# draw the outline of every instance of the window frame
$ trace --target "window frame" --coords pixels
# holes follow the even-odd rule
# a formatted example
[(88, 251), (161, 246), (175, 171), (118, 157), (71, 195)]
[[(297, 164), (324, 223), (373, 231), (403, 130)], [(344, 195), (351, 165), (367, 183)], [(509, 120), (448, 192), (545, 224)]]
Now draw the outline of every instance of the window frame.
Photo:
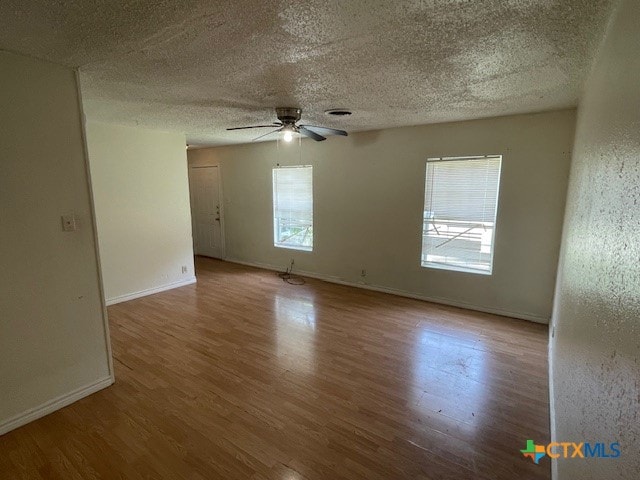
[[(272, 194), (273, 246), (279, 248), (301, 251), (312, 252), (314, 245), (314, 233), (313, 229), (314, 225), (314, 221), (313, 170), (313, 165), (300, 165), (282, 166), (278, 165), (272, 169)], [(310, 184), (311, 188), (311, 242), (310, 246), (303, 245), (287, 244), (279, 241), (278, 236), (278, 223), (276, 199), (277, 195), (276, 188), (276, 171), (286, 169), (310, 169), (311, 175), (311, 180)]]
[[(422, 210), (421, 246), (420, 259), (420, 267), (425, 268), (475, 274), (489, 276), (493, 275), (496, 242), (495, 242), (498, 219), (500, 187), (502, 172), (502, 162), (505, 157), (501, 154), (490, 154), (486, 155), (457, 156), (453, 157), (428, 157), (425, 163), (423, 199)], [(429, 163), (444, 162), (479, 160), (482, 159), (498, 159), (497, 179), (495, 197), (495, 210), (493, 214), (493, 222), (482, 222), (485, 223), (492, 223), (492, 227), (490, 247), (490, 258), (488, 264), (488, 270), (442, 262), (428, 261), (425, 259), (429, 253), (425, 249), (425, 237), (428, 233), (426, 211), (427, 213), (427, 204), (429, 169)], [(444, 222), (454, 222), (451, 220), (443, 219)], [(471, 224), (475, 222), (460, 222)]]

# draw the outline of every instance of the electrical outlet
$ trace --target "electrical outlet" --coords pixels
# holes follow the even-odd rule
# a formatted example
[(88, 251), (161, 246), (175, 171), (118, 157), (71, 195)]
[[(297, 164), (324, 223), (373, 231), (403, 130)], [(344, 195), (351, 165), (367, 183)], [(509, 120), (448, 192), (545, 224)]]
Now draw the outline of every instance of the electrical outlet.
[(366, 285), (367, 284), (367, 280), (366, 278), (367, 272), (365, 268), (362, 268), (360, 272), (360, 277), (358, 281), (358, 283), (362, 285)]
[(181, 269), (182, 273), (182, 274), (186, 274), (188, 271), (188, 267), (184, 265), (183, 265)]
[(76, 222), (75, 215), (73, 214), (67, 214), (69, 215), (65, 215), (61, 216), (63, 231), (69, 232), (76, 231)]

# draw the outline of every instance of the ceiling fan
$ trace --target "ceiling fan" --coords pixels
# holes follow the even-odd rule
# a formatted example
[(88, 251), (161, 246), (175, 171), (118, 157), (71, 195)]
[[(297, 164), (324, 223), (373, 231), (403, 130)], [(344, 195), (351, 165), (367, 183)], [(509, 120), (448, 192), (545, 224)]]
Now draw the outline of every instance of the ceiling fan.
[(269, 125), (261, 125), (241, 127), (227, 128), (227, 130), (235, 130), (259, 128), (271, 128), (278, 127), (274, 130), (253, 139), (255, 141), (278, 132), (283, 132), (283, 141), (290, 142), (293, 138), (293, 134), (296, 133), (309, 137), (317, 141), (322, 141), (326, 139), (325, 135), (335, 135), (348, 136), (347, 131), (325, 127), (309, 125), (297, 124), (301, 117), (301, 109), (297, 108), (276, 108), (276, 114), (279, 121)]

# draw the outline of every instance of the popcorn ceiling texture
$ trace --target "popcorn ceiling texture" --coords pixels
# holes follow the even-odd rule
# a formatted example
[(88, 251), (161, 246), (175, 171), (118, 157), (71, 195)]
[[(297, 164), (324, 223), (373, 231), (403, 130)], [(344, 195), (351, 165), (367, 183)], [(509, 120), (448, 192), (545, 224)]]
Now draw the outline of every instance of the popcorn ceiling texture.
[[(85, 109), (89, 119), (186, 132), (189, 142), (211, 145), (248, 142), (257, 131), (226, 132), (224, 128), (275, 121), (274, 106), (297, 106), (303, 108), (303, 121), (356, 131), (575, 107), (585, 75), (614, 0), (472, 0), (354, 1), (226, 0), (221, 1), (183, 0), (144, 1), (70, 0), (64, 2), (5, 0), (0, 5), (0, 48), (80, 68)], [(322, 111), (342, 106), (355, 111), (350, 118), (327, 118)]]

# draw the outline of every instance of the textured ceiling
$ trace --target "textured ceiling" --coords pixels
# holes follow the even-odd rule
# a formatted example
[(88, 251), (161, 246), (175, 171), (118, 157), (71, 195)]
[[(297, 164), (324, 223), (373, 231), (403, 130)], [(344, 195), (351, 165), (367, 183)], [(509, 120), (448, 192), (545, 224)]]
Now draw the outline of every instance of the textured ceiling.
[[(301, 106), (305, 122), (355, 131), (575, 107), (591, 59), (599, 42), (614, 0), (359, 0), (313, 0), (309, 1), (249, 0), (216, 1), (194, 0), (64, 0), (3, 0), (0, 4), (0, 48), (80, 68), (85, 109), (88, 119), (186, 132), (189, 143), (213, 145), (246, 142), (265, 130), (225, 132), (224, 128), (275, 121), (274, 106)], [(355, 112), (350, 118), (330, 118), (322, 113), (328, 108), (347, 107)]]

